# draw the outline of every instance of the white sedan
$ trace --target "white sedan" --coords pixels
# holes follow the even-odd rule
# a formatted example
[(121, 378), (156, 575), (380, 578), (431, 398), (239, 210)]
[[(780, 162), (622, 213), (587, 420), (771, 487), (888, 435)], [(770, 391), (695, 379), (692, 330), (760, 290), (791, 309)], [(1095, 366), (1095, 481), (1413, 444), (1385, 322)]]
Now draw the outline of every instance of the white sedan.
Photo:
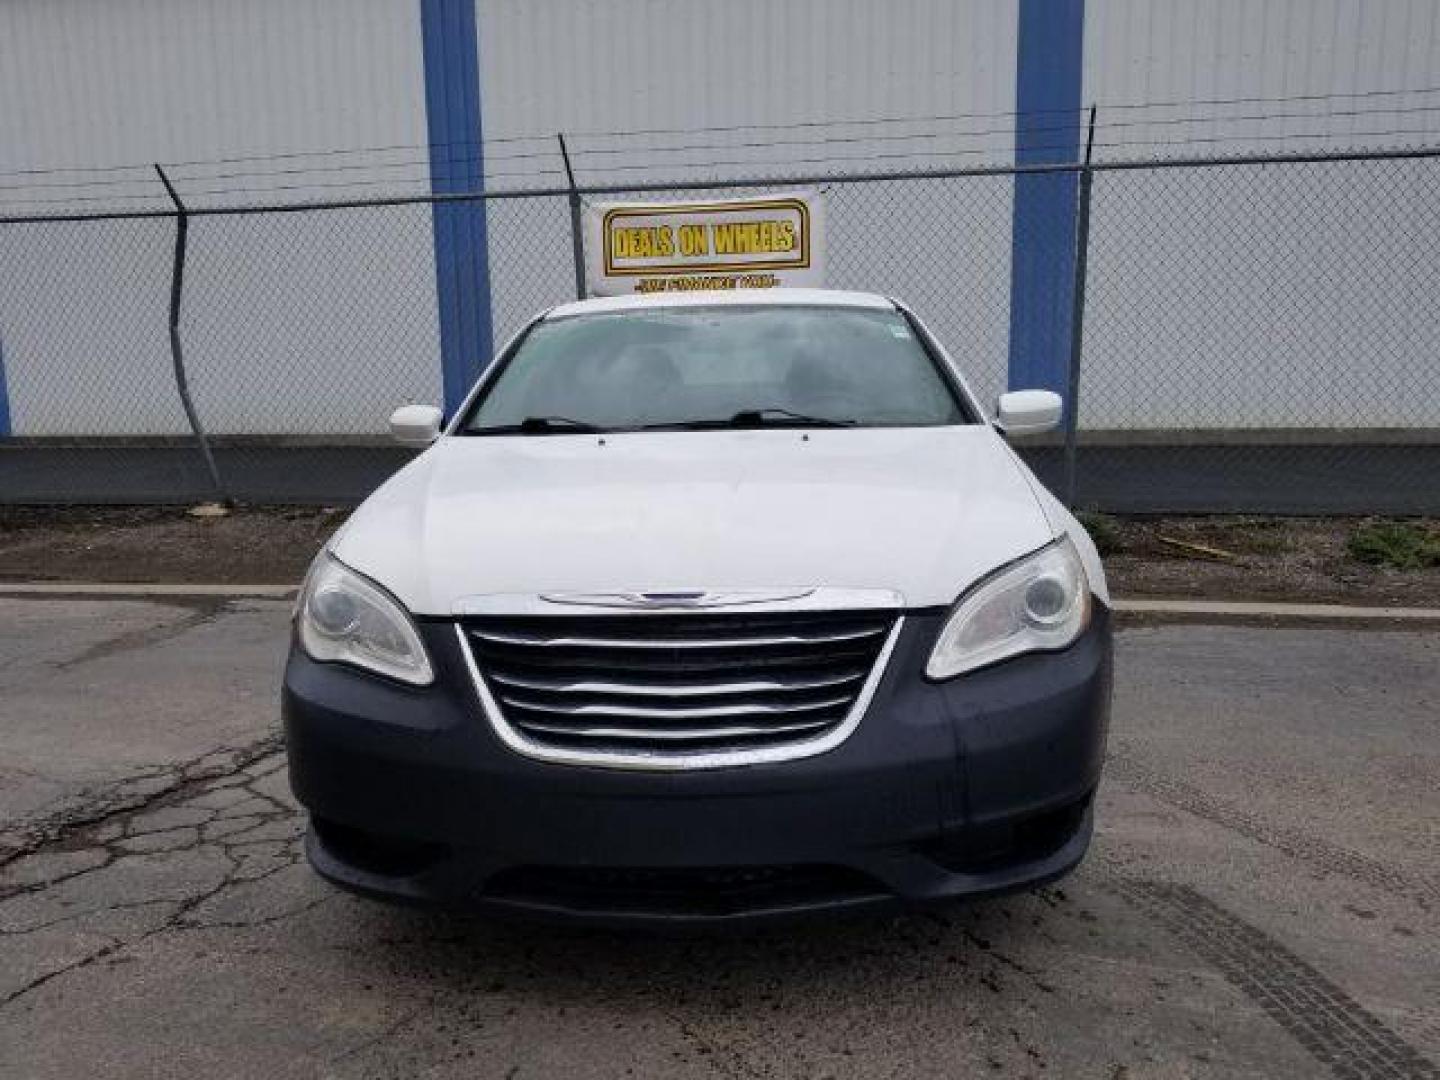
[(1061, 399), (1045, 390), (1003, 394), (993, 415), (973, 395), (957, 365), (904, 305), (872, 294), (783, 289), (602, 299), (562, 305), (538, 317), (506, 347), (447, 424), (435, 408), (406, 405), (391, 420), (400, 441), (427, 448), (364, 503), (315, 561), (299, 601), (283, 696), (293, 787), (310, 814), (309, 858), (326, 878), (377, 897), (622, 924), (729, 921), (981, 895), (1037, 885), (1073, 869), (1088, 847), (1109, 709), (1111, 648), (1105, 577), (1085, 531), (1024, 466), (1003, 435), (1047, 431), (1060, 421)]

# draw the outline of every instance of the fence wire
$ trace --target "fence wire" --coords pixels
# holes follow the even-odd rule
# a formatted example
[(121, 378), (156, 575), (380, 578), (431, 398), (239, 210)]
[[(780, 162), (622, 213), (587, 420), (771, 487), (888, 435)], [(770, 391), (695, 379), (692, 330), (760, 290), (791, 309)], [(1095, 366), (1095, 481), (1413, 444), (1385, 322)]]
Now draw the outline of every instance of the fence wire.
[[(1104, 165), (1091, 172), (1074, 503), (1110, 511), (1440, 513), (1440, 314), (1432, 301), (1440, 268), (1440, 158), (1348, 156), (1330, 159)], [(191, 396), (212, 444), (224, 494), (249, 502), (343, 504), (357, 502), (410, 456), (386, 441), (387, 416), (398, 403), (443, 401), (436, 232), (442, 211), (424, 200), (386, 201), (192, 215), (180, 322)], [(0, 222), (0, 346), (12, 434), (0, 440), (0, 503), (185, 503), (216, 496), (178, 397), (166, 331), (176, 218), (107, 216), (93, 220), (43, 219)], [(1011, 264), (1016, 255), (1069, 275), (1077, 253), (1063, 228), (1031, 218), (1034, 234), (1015, 226), (1016, 170), (985, 169), (941, 174), (824, 177), (676, 188), (676, 198), (738, 195), (802, 182), (825, 191), (828, 284), (904, 298), (946, 343), (984, 399), (1066, 366), (1069, 356), (1034, 356), (1071, 332), (1068, 293), (1050, 309), (1028, 297), (1020, 319), (1010, 307), (1025, 278)], [(489, 295), (461, 328), (482, 359), (537, 312), (575, 296), (571, 217), (565, 192), (477, 198), (487, 237)], [(1060, 440), (1042, 439), (1022, 449), (1050, 486), (1067, 496)], [(1063, 195), (1049, 203), (1069, 222), (1078, 170), (1061, 168), (1041, 178)], [(1065, 333), (1034, 333), (1036, 320), (1049, 320)], [(630, 195), (663, 200), (651, 184)]]
[(1081, 387), (1078, 502), (1116, 510), (1433, 512), (1440, 507), (1440, 320), (1430, 300), (1440, 275), (1440, 164), (1431, 158), (1128, 171), (1098, 174), (1094, 185)]

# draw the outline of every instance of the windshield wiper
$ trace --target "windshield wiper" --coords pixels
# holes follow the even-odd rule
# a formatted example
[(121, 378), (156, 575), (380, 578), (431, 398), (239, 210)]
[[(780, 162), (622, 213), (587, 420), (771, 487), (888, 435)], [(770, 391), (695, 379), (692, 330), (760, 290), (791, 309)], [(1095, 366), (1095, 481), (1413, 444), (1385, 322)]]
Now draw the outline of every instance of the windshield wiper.
[(705, 419), (644, 425), (644, 430), (690, 430), (775, 427), (848, 427), (857, 425), (857, 420), (850, 419), (813, 416), (778, 407), (740, 410), (728, 418)]
[(496, 435), (519, 434), (535, 435), (554, 434), (577, 434), (600, 433), (606, 429), (591, 423), (560, 416), (538, 416), (525, 418), (518, 423), (469, 429), (466, 433), (472, 435)]
[(754, 425), (759, 426), (769, 425), (786, 426), (798, 425), (832, 427), (854, 426), (857, 422), (853, 419), (822, 417), (804, 414), (783, 408), (771, 407), (769, 408), (742, 410), (731, 417), (730, 422), (736, 426)]

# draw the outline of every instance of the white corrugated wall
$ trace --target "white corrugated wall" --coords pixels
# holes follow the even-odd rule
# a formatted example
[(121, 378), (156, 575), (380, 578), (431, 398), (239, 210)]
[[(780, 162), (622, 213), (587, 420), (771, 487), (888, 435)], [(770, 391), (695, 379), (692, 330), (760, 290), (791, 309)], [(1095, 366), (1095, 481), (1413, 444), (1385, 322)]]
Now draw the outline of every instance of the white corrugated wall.
[[(171, 162), (176, 184), (192, 206), (321, 197), (339, 180), (354, 194), (423, 189), (429, 175), (417, 5), (397, 0), (9, 0), (0, 5), (0, 169), (6, 213), (169, 207), (149, 162)], [(219, 432), (380, 432), (395, 400), (439, 397), (432, 245), (428, 212), (422, 208), (390, 213), (292, 215), (282, 218), (197, 218), (193, 222), (185, 331), (194, 394), (208, 427)], [(0, 227), (0, 330), (14, 434), (155, 434), (187, 431), (171, 380), (165, 321), (173, 223), (165, 221)], [(377, 263), (396, 267), (391, 280), (376, 280)]]
[(945, 0), (897, 0), (879, 5), (868, 0), (732, 0), (727, 4), (655, 3), (650, 0), (540, 0), (534, 3), (481, 3), (479, 27), (487, 134), (494, 136), (668, 128), (695, 130), (741, 124), (771, 125), (888, 116), (904, 117), (1008, 110), (1013, 104), (1016, 7), (1013, 0), (983, 0), (959, 5)]
[[(486, 175), (491, 186), (555, 185), (562, 178), (556, 133), (567, 133), (581, 181), (602, 182), (1003, 163), (1012, 159), (1019, 0), (653, 2), (649, 0), (480, 0), (477, 27)], [(1422, 283), (1433, 280), (1440, 235), (1431, 165), (1105, 175), (1097, 178), (1083, 416), (1089, 427), (1435, 425), (1438, 395), (1408, 393), (1440, 347)], [(0, 198), (4, 212), (166, 206), (146, 163), (166, 161), (193, 205), (424, 192), (429, 181), (421, 0), (6, 0), (0, 7)], [(1100, 106), (1100, 158), (1436, 141), (1439, 96), (1391, 91), (1440, 87), (1438, 0), (1087, 0), (1082, 101)], [(184, 330), (197, 396), (208, 424), (220, 432), (379, 432), (392, 402), (440, 398), (433, 231), (426, 207), (195, 221)], [(173, 223), (163, 220), (110, 226), (0, 226), (0, 336), (15, 434), (182, 432), (170, 379), (163, 317)], [(831, 264), (836, 284), (890, 291), (918, 303), (989, 393), (1007, 377), (1012, 191), (1005, 179), (831, 187)], [(564, 200), (497, 202), (487, 211), (492, 313), (497, 338), (573, 288)]]
[[(1440, 279), (1440, 165), (1431, 161), (1100, 174), (1096, 178), (1082, 408), (1085, 425), (1103, 428), (1425, 427), (1440, 424), (1440, 386), (1433, 372), (1440, 345), (1440, 324), (1430, 316), (1425, 284)], [(1401, 92), (1440, 88), (1440, 4), (1425, 0), (1087, 0), (1083, 101), (1098, 108), (1097, 159), (1288, 153), (1435, 143), (1440, 137), (1440, 94)]]
[[(863, 0), (734, 0), (726, 4), (659, 4), (645, 0), (544, 0), (480, 5), (478, 25), (488, 178), (494, 187), (564, 182), (555, 135), (565, 133), (581, 183), (612, 184), (1009, 162), (1014, 151), (1008, 119), (992, 120), (1014, 110), (1017, 7), (1014, 0), (899, 0), (881, 5)], [(967, 354), (985, 386), (995, 388), (1005, 371), (1010, 263), (1010, 186), (1003, 180), (966, 192), (941, 184), (834, 187), (828, 195), (832, 282), (906, 296)], [(542, 207), (498, 206), (490, 214), (492, 284), (497, 330), (511, 329), (536, 309), (537, 298), (574, 296), (568, 247), (551, 247), (543, 267), (524, 257)], [(916, 118), (914, 123), (872, 123), (880, 118)], [(684, 200), (693, 192), (645, 196)], [(549, 212), (564, 222), (563, 206)]]

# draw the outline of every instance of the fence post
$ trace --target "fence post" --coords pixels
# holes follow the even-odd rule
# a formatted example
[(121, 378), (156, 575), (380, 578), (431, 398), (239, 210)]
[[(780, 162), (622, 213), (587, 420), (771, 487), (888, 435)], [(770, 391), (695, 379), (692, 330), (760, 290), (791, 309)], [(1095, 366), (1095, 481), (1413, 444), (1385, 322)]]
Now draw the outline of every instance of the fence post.
[(558, 132), (557, 137), (569, 188), (569, 203), (571, 222), (576, 298), (582, 299), (586, 298), (585, 279), (585, 260), (582, 227), (581, 200), (578, 190), (564, 134)]
[(1078, 210), (1076, 228), (1070, 350), (1068, 370), (1064, 456), (1065, 472), (1064, 487), (1065, 505), (1074, 510), (1076, 499), (1076, 484), (1080, 378), (1082, 362), (1090, 214), (1093, 173), (1091, 166), (1095, 125), (1096, 109), (1092, 104), (1089, 117), (1087, 140), (1083, 164), (1079, 171)]
[(153, 166), (176, 209), (176, 237), (173, 261), (169, 314), (169, 336), (174, 376), (179, 397), (202, 456), (217, 498), (226, 506), (234, 502), (224, 488), (206, 433), (195, 409), (189, 391), (179, 327), (188, 237), (188, 212), (163, 168), (158, 163)]

